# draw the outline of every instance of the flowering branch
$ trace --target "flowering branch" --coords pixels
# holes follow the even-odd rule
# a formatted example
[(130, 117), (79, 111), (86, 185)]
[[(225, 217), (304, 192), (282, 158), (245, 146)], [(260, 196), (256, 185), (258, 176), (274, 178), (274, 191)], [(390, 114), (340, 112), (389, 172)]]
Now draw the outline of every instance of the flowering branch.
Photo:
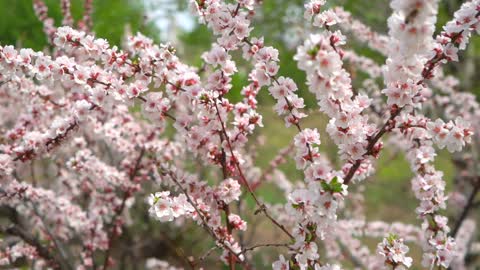
[[(32, 267), (50, 266), (57, 269), (107, 269), (113, 266), (115, 249), (131, 220), (124, 215), (136, 219), (135, 200), (158, 188), (147, 200), (149, 217), (160, 222), (172, 222), (171, 226), (184, 226), (186, 220), (194, 220), (216, 243), (197, 260), (177, 252), (181, 262), (194, 269), (217, 248), (221, 251), (220, 259), (231, 269), (254, 268), (248, 257), (268, 247), (285, 248), (289, 257), (280, 256), (271, 264), (274, 270), (302, 269), (340, 270), (339, 263), (347, 258), (360, 269), (407, 269), (413, 266), (407, 243), (422, 243), (424, 267), (443, 269), (463, 264), (475, 226), (467, 217), (475, 206), (475, 197), (480, 189), (478, 180), (469, 196), (461, 194), (462, 177), (476, 170), (475, 149), (466, 145), (477, 139), (479, 106), (473, 94), (456, 92), (457, 80), (440, 72), (441, 65), (458, 59), (458, 51), (465, 49), (472, 34), (480, 29), (480, 0), (465, 2), (439, 35), (434, 37), (439, 0), (391, 0), (393, 13), (388, 20), (388, 35), (377, 33), (340, 7), (327, 9), (325, 0), (311, 0), (305, 6), (305, 18), (321, 31), (306, 27), (294, 57), (299, 69), (305, 71), (308, 90), (314, 94), (318, 107), (328, 120), (325, 130), (338, 149), (332, 160), (341, 160), (338, 169), (320, 149), (321, 142), (319, 128), (305, 128), (305, 102), (298, 92), (299, 87), (290, 77), (280, 76), (279, 51), (251, 33), (259, 0), (190, 0), (191, 8), (214, 35), (215, 41), (203, 55), (201, 69), (181, 63), (172, 45), (157, 45), (144, 35), (129, 36), (121, 49), (92, 34), (93, 0), (85, 0), (83, 17), (75, 23), (71, 13), (71, 0), (61, 0), (62, 27), (55, 26), (43, 0), (34, 0), (34, 8), (51, 45), (49, 52), (0, 45), (0, 180), (1, 186), (0, 205), (32, 219), (32, 235), (12, 219), (13, 227), (1, 229), (16, 242), (13, 246), (0, 246), (0, 264), (10, 264), (22, 256), (33, 261)], [(413, 173), (412, 191), (419, 202), (416, 212), (423, 225), (366, 221), (363, 192), (375, 170), (386, 165), (375, 162), (386, 146), (405, 154)], [(289, 146), (279, 151), (267, 168), (259, 167), (257, 157), (263, 154), (250, 139), (260, 132), (264, 121), (257, 96), (265, 88), (273, 98), (275, 111), (296, 134)], [(456, 154), (459, 183), (451, 201), (464, 207), (451, 231), (442, 212), (447, 206), (447, 188), (442, 173), (434, 167), (437, 147)], [(250, 238), (257, 237), (258, 213), (270, 220), (260, 228), (278, 228), (289, 243), (245, 244), (242, 234), (250, 228)], [(383, 66), (347, 48), (347, 39), (341, 31), (347, 32), (388, 58)], [(265, 178), (284, 192), (284, 203), (265, 204), (257, 191)], [(238, 71), (248, 70), (248, 81), (241, 89), (239, 102), (228, 98)], [(138, 256), (139, 247), (151, 247), (153, 239), (132, 248), (135, 260), (145, 260), (146, 268), (171, 267), (157, 259)], [(304, 181), (290, 182), (280, 167), (290, 156)], [(374, 253), (362, 241), (364, 237), (383, 238)], [(43, 171), (20, 183), (25, 168)], [(134, 230), (128, 230), (128, 241), (137, 240)], [(370, 78), (354, 75), (355, 68), (365, 72)], [(166, 235), (162, 237), (172, 249), (176, 244)], [(50, 241), (49, 247), (41, 245), (44, 240)], [(148, 227), (149, 236), (156, 227)], [(79, 254), (71, 254), (70, 250), (80, 250)], [(222, 172), (210, 173), (212, 167)], [(245, 202), (250, 196), (254, 205)]]

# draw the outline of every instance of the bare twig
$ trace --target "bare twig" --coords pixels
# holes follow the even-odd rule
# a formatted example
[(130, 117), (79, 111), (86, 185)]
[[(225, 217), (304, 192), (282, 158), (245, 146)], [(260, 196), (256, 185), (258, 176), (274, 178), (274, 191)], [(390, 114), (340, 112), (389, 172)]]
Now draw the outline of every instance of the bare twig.
[(229, 138), (223, 121), (219, 112), (218, 105), (214, 101), (214, 106), (216, 110), (217, 116), (220, 122), (222, 131), (224, 138), (227, 143), (228, 149), (233, 159), (236, 168), (239, 174), (240, 178), (250, 194), (259, 208), (255, 213), (263, 212), (268, 219), (274, 224), (282, 230), (285, 234), (289, 236), (290, 239), (294, 239), (293, 235), (281, 224), (272, 217), (268, 211), (266, 205), (260, 202), (256, 195), (254, 193), (251, 187), (245, 177), (238, 161), (233, 151), (233, 148)]
[(214, 246), (208, 250), (205, 254), (198, 259), (199, 262), (202, 262), (211, 255), (211, 253), (217, 249), (218, 249), (218, 246)]
[[(232, 225), (229, 220), (230, 213), (230, 209), (228, 205), (224, 203), (223, 204), (223, 210), (225, 213), (225, 219), (226, 223), (227, 231), (229, 235), (232, 235), (233, 228)], [(222, 155), (221, 158), (221, 162), (223, 179), (227, 179), (228, 177), (228, 170), (226, 162), (226, 154), (224, 149), (222, 146), (221, 151)], [(229, 269), (231, 270), (235, 270), (235, 259), (234, 254), (230, 253), (229, 256)], [(221, 132), (220, 135), (220, 140), (223, 141), (223, 136)]]
[(244, 255), (246, 252), (252, 251), (259, 248), (264, 247), (281, 247), (288, 248), (289, 244), (287, 243), (268, 243), (264, 244), (259, 244), (243, 249), (242, 253), (243, 251)]

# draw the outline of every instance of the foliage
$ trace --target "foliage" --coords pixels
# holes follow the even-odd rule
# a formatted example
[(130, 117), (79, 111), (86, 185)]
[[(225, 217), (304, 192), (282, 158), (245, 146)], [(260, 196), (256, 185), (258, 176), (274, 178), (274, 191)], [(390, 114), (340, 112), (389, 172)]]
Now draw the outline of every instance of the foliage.
[[(158, 36), (154, 27), (151, 23), (146, 23), (144, 13), (142, 2), (133, 0), (94, 0), (94, 11), (93, 16), (94, 26), (93, 31), (100, 37), (106, 38), (113, 44), (121, 45), (120, 44), (124, 37), (126, 28), (134, 33), (140, 31), (154, 38)], [(42, 31), (42, 24), (34, 14), (33, 5), (33, 0), (0, 0), (0, 45), (13, 44), (38, 50), (42, 50), (47, 44), (47, 40)], [(59, 2), (58, 0), (46, 0), (45, 3), (49, 9), (49, 16), (55, 19), (56, 25), (60, 25), (62, 18)], [(83, 16), (83, 0), (72, 0), (71, 5), (72, 15), (77, 21)]]

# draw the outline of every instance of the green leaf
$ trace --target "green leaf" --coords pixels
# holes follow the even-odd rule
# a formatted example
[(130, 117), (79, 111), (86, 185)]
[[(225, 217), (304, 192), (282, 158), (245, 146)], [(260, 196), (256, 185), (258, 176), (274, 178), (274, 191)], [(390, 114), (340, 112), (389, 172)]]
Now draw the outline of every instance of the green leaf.
[(324, 181), (321, 182), (321, 185), (324, 190), (333, 193), (339, 193), (343, 191), (342, 183), (339, 182), (337, 177), (335, 177), (329, 182), (331, 183), (328, 183)]
[(388, 241), (390, 245), (393, 245), (394, 243), (398, 238), (398, 236), (394, 234), (390, 233), (387, 238), (387, 242)]
[(320, 47), (317, 45), (311, 49), (307, 51), (307, 54), (311, 56), (311, 57), (315, 57), (318, 54)]
[(342, 185), (343, 184), (339, 182), (337, 177), (334, 177), (330, 183), (330, 187), (332, 192), (338, 193), (343, 191)]

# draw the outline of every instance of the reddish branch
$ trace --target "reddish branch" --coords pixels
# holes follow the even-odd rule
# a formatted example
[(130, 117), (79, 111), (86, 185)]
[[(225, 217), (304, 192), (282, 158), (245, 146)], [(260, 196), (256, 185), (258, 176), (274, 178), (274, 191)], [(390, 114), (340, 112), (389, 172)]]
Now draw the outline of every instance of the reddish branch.
[[(223, 211), (225, 212), (225, 216), (227, 231), (228, 234), (233, 237), (232, 233), (233, 229), (232, 225), (229, 220), (230, 212), (229, 206), (225, 203), (221, 202), (223, 203)], [(226, 162), (226, 154), (224, 149), (222, 146), (221, 151), (221, 161), (223, 180), (227, 179), (228, 175), (228, 170)], [(229, 269), (231, 270), (235, 270), (235, 255), (231, 253), (229, 253)], [(220, 133), (220, 140), (223, 141), (223, 135), (224, 134)]]
[[(78, 127), (78, 123), (79, 122), (75, 121), (69, 125), (66, 129), (64, 133), (58, 135), (52, 138), (47, 140), (44, 145), (47, 149), (47, 151), (53, 149), (54, 147), (59, 145), (69, 134), (71, 132), (76, 128)], [(23, 162), (30, 160), (31, 160), (36, 157), (37, 154), (34, 149), (30, 149), (24, 152), (18, 153), (17, 152), (17, 156), (12, 160), (17, 161), (19, 160)]]
[[(434, 76), (433, 71), (443, 60), (448, 59), (446, 55), (442, 52), (443, 53), (439, 53), (425, 63), (424, 67), (421, 73), (422, 79), (417, 82), (417, 86), (423, 84), (426, 80), (430, 79)], [(367, 151), (366, 155), (371, 155), (375, 145), (383, 135), (391, 129), (395, 119), (400, 113), (404, 107), (396, 109), (391, 115), (390, 117), (382, 127), (378, 133), (371, 139), (370, 139), (367, 147)], [(360, 166), (362, 161), (361, 160), (357, 160), (350, 169), (346, 175), (344, 182), (347, 186)], [(462, 30), (451, 37), (451, 42), (454, 44), (458, 42), (459, 37), (463, 34), (463, 30)], [(477, 17), (480, 16), (480, 10), (475, 16)]]
[(42, 245), (39, 240), (30, 235), (30, 234), (16, 225), (5, 228), (0, 228), (1, 232), (21, 238), (24, 242), (34, 247), (40, 257), (44, 259), (53, 269), (62, 269), (60, 265), (61, 265), (55, 257), (50, 251), (50, 250)]
[(260, 202), (256, 195), (254, 193), (245, 176), (244, 175), (240, 165), (233, 151), (233, 148), (228, 135), (223, 121), (219, 112), (218, 105), (214, 101), (214, 106), (216, 110), (217, 116), (220, 122), (221, 126), (221, 131), (227, 143), (228, 149), (233, 160), (235, 167), (237, 170), (240, 178), (242, 182), (245, 186), (259, 208), (255, 213), (263, 212), (268, 219), (275, 225), (281, 229), (285, 234), (289, 236), (290, 239), (294, 239), (293, 235), (281, 224), (272, 217), (268, 211), (266, 205)]
[[(370, 155), (375, 154), (375, 151), (374, 151), (376, 143), (380, 140), (381, 137), (393, 127), (394, 120), (400, 113), (403, 108), (398, 108), (400, 109), (394, 109), (390, 117), (378, 132), (375, 136), (370, 139), (366, 149), (366, 154), (364, 155)], [(348, 185), (352, 179), (356, 171), (357, 171), (361, 164), (362, 160), (356, 160), (356, 161), (347, 173), (344, 179), (344, 184)]]
[[(44, 144), (45, 147), (47, 151), (50, 151), (61, 144), (62, 141), (74, 130), (79, 126), (79, 121), (75, 120), (64, 130), (66, 131), (54, 137), (47, 140)], [(12, 160), (17, 161), (19, 160), (23, 162), (34, 159), (38, 153), (36, 153), (34, 149), (30, 149), (23, 152), (17, 153), (17, 156)], [(97, 108), (97, 106), (93, 104), (92, 105), (89, 110), (93, 110), (93, 109)]]

